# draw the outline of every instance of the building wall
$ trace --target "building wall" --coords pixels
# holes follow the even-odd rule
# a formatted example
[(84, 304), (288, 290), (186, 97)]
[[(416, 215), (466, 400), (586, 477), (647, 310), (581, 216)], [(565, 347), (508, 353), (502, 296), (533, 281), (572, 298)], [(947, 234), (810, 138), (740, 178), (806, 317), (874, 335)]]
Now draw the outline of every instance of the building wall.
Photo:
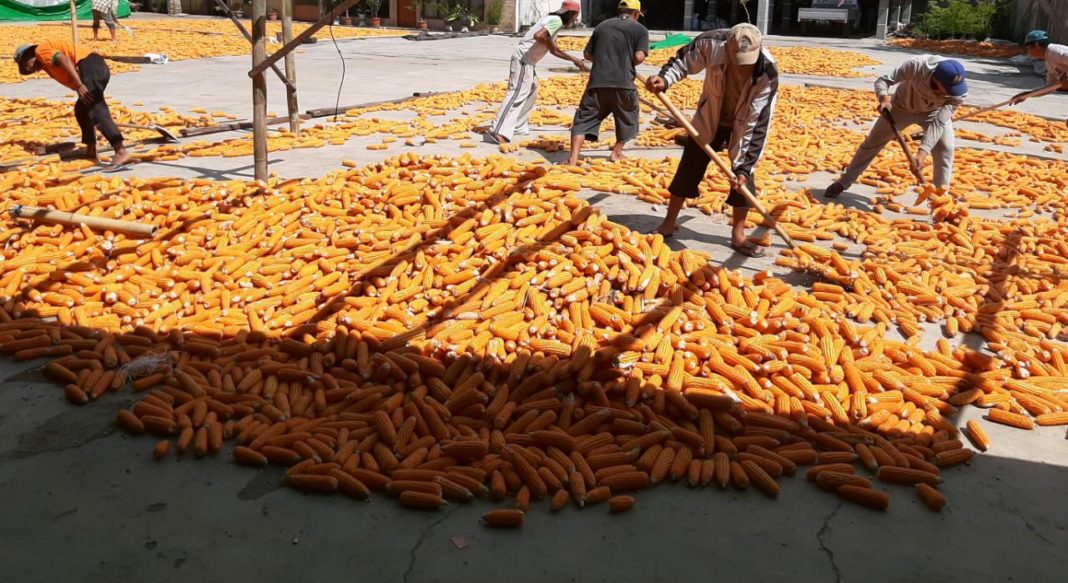
[(517, 30), (517, 0), (504, 0), (500, 24), (499, 25), (500, 31), (513, 31)]
[[(1053, 41), (1059, 43), (1068, 43), (1068, 0), (1017, 0), (1014, 22), (1014, 40), (1021, 39), (1029, 31), (1035, 29), (1045, 29)], [(1050, 13), (1047, 9), (1052, 10), (1052, 16)]]

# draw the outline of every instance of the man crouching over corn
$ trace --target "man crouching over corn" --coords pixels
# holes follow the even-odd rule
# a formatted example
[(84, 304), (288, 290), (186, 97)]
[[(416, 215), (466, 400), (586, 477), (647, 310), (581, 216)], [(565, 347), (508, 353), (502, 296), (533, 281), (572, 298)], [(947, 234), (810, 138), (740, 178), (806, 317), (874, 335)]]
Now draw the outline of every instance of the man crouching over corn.
[[(933, 161), (933, 182), (936, 187), (948, 187), (951, 181), (954, 152), (954, 132), (952, 123), (955, 109), (962, 104), (967, 92), (965, 69), (960, 62), (938, 56), (925, 55), (910, 58), (891, 73), (878, 78), (874, 85), (880, 113), (887, 112), (895, 119), (897, 128), (901, 130), (912, 124), (917, 124), (924, 128), (924, 135), (916, 156), (916, 174), (921, 173), (927, 156), (931, 154)], [(859, 148), (841, 177), (826, 189), (824, 196), (834, 199), (854, 183), (880, 152), (895, 136), (892, 126), (885, 117), (880, 116)], [(899, 85), (894, 93), (890, 94), (890, 86)]]
[[(761, 34), (755, 26), (743, 23), (730, 29), (705, 32), (680, 49), (658, 74), (647, 79), (647, 88), (654, 93), (662, 92), (689, 75), (705, 72), (702, 95), (692, 122), (702, 142), (717, 150), (728, 147), (734, 176), (726, 203), (733, 208), (732, 249), (747, 256), (758, 257), (763, 255), (763, 249), (746, 238), (745, 225), (751, 204), (740, 191), (745, 186), (755, 195), (754, 170), (766, 145), (778, 92), (778, 72), (771, 54), (762, 48)], [(677, 229), (677, 217), (686, 199), (698, 197), (698, 188), (710, 161), (701, 145), (690, 140), (686, 145), (669, 190), (671, 197), (666, 217), (657, 231), (667, 238)]]

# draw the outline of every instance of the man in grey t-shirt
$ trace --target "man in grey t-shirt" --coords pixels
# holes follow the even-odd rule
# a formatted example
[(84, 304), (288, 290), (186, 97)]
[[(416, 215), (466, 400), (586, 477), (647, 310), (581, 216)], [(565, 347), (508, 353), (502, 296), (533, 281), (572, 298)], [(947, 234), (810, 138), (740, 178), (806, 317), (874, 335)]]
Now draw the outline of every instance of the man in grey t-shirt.
[[(1042, 30), (1034, 30), (1027, 34), (1023, 43), (1026, 51), (1030, 57), (1043, 60), (1046, 64), (1047, 74), (1047, 85), (1052, 86), (1059, 83), (1059, 88), (1050, 90), (1068, 91), (1068, 46), (1051, 43), (1046, 32)], [(1013, 99), (1012, 106), (1022, 102), (1025, 98), (1018, 95)], [(1068, 125), (1068, 119), (1064, 122)]]
[(568, 164), (576, 165), (585, 139), (597, 140), (600, 123), (612, 114), (615, 124), (616, 142), (612, 149), (611, 160), (617, 161), (623, 158), (622, 151), (625, 143), (637, 135), (639, 122), (639, 107), (638, 94), (634, 82), (636, 74), (635, 67), (643, 62), (649, 51), (648, 31), (636, 21), (640, 16), (640, 0), (621, 0), (618, 5), (619, 17), (606, 20), (596, 27), (584, 51), (585, 58), (593, 63), (589, 81), (573, 120), (571, 131), (571, 150)]

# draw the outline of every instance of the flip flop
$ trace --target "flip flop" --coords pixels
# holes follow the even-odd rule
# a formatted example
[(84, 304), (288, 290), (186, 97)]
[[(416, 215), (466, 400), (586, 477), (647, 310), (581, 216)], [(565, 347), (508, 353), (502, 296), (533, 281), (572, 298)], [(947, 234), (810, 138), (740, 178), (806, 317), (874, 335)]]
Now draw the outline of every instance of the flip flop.
[(124, 171), (130, 168), (133, 163), (128, 163), (130, 162), (116, 166), (108, 166), (100, 170), (100, 172), (105, 173), (114, 173)]
[(754, 258), (759, 258), (765, 256), (764, 248), (747, 240), (741, 245), (730, 244), (731, 249), (738, 253)]

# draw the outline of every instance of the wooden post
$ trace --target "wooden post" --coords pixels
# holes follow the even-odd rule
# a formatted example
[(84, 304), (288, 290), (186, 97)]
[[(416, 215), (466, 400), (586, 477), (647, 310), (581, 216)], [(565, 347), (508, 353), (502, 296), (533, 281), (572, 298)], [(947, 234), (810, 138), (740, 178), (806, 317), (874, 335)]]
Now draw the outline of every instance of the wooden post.
[[(300, 135), (300, 117), (296, 87), (296, 75), (295, 56), (291, 53), (287, 53), (284, 60), (286, 77), (288, 81), (287, 88), (287, 105), (289, 118), (290, 132)], [(292, 24), (293, 0), (282, 0), (282, 27), (283, 43), (289, 43), (293, 38)]]
[[(257, 74), (252, 75), (254, 162), (254, 178), (259, 181), (267, 181), (267, 127), (266, 123), (267, 105), (267, 88), (265, 71), (261, 70)], [(259, 66), (266, 58), (266, 0), (253, 0), (252, 7), (252, 55), (253, 67)]]
[(72, 43), (76, 50), (78, 44), (77, 23), (76, 4), (75, 0), (70, 0), (71, 25)]

